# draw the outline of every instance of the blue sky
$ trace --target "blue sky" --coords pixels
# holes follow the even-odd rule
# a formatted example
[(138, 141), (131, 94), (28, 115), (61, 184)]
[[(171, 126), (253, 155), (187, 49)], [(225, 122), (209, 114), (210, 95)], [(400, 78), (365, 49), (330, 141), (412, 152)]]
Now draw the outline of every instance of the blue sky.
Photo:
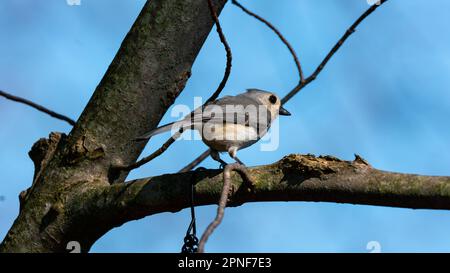
[[(390, 0), (363, 23), (328, 65), (319, 77), (285, 106), (293, 115), (280, 120), (280, 147), (274, 152), (260, 152), (258, 144), (240, 152), (240, 159), (248, 165), (259, 165), (273, 162), (290, 153), (327, 154), (350, 160), (354, 153), (360, 154), (376, 168), (390, 171), (431, 175), (450, 175), (450, 91), (450, 16), (450, 2), (445, 0)], [(68, 6), (65, 0), (28, 1), (24, 0), (5, 0), (0, 2), (0, 89), (28, 98), (74, 118), (78, 117), (107, 68), (145, 1), (141, 0), (81, 0), (81, 6)], [(223, 223), (208, 241), (207, 250), (221, 252), (368, 252), (366, 246), (369, 241), (379, 241), (382, 252), (450, 252), (450, 211), (417, 210), (329, 203), (277, 202), (273, 203), (254, 203), (227, 209)], [(242, 0), (242, 4), (269, 20), (283, 32), (299, 54), (306, 74), (311, 73), (332, 46), (349, 26), (368, 6), (365, 0), (260, 0), (256, 1)], [(223, 94), (232, 95), (252, 86), (283, 95), (297, 83), (297, 74), (290, 54), (272, 32), (228, 3), (220, 18), (234, 55), (232, 74)], [(0, 238), (4, 237), (18, 213), (18, 193), (31, 185), (33, 165), (27, 154), (33, 143), (53, 131), (70, 132), (70, 126), (27, 107), (0, 98), (0, 196)], [(179, 252), (189, 220), (189, 210), (176, 213), (164, 213), (128, 223), (109, 232), (93, 246), (92, 252)], [(225, 63), (225, 52), (213, 30), (193, 66), (192, 76), (176, 103), (193, 105), (193, 96), (208, 96), (221, 80)], [(200, 141), (191, 142), (181, 141), (176, 143), (162, 156), (130, 174), (130, 179), (177, 171), (206, 148)], [(197, 208), (199, 231), (203, 231), (215, 214), (216, 206)], [(143, 154), (148, 154), (166, 140), (167, 135), (152, 138)], [(216, 168), (217, 164), (209, 158), (202, 166)], [(168, 113), (161, 123), (174, 120)]]

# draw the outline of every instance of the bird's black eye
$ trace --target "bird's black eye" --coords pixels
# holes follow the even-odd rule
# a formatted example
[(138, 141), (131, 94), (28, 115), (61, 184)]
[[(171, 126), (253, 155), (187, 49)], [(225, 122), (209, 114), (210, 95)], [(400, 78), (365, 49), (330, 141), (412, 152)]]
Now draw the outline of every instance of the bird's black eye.
[(273, 104), (275, 104), (277, 101), (277, 97), (275, 95), (271, 95), (269, 98), (269, 101)]

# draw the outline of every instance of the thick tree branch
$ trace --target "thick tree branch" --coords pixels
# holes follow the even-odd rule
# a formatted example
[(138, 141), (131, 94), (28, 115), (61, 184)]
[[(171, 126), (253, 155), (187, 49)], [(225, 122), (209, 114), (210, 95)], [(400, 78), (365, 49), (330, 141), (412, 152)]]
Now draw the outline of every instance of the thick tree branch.
[[(241, 175), (234, 173), (230, 176), (232, 183), (228, 206), (238, 206), (247, 202), (270, 201), (318, 201), (422, 209), (450, 209), (450, 177), (392, 173), (372, 168), (366, 161), (357, 156), (354, 161), (344, 161), (330, 156), (320, 157), (309, 155), (290, 155), (270, 165), (256, 167), (248, 169), (255, 187), (250, 191), (242, 182)], [(205, 170), (207, 171), (190, 172), (163, 175), (95, 189), (78, 198), (79, 202), (73, 207), (83, 209), (74, 213), (85, 219), (91, 214), (90, 226), (96, 229), (96, 236), (100, 236), (112, 228), (128, 221), (163, 212), (175, 212), (190, 206), (190, 197), (191, 177), (197, 181), (195, 202), (197, 206), (204, 205), (217, 204), (223, 188), (223, 174), (221, 170)]]

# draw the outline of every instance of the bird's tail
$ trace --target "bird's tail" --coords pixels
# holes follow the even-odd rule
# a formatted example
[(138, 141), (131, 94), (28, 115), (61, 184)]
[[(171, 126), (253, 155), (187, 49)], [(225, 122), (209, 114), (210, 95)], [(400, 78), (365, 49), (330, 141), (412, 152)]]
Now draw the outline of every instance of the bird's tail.
[(169, 131), (173, 128), (180, 129), (181, 127), (184, 129), (191, 127), (191, 123), (190, 120), (180, 120), (182, 121), (174, 122), (170, 123), (157, 128), (139, 137), (135, 138), (135, 141), (140, 141), (147, 140), (153, 136), (159, 134)]
[(167, 124), (150, 131), (143, 135), (139, 137), (135, 138), (135, 141), (140, 141), (147, 140), (153, 136), (159, 134), (169, 131), (170, 131), (175, 122), (174, 122)]

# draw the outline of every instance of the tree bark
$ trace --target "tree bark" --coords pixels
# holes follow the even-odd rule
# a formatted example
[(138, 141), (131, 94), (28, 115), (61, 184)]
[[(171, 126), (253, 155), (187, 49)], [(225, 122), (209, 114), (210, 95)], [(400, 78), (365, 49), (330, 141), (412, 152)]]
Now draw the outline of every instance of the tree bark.
[[(134, 138), (157, 126), (161, 118), (182, 90), (190, 74), (191, 67), (213, 25), (206, 0), (153, 0), (147, 1), (85, 109), (69, 135), (52, 134), (49, 140), (41, 140), (30, 153), (38, 171), (30, 189), (20, 194), (21, 208), (19, 215), (0, 246), (0, 252), (49, 252), (64, 251), (68, 241), (75, 240), (81, 243), (82, 251), (88, 251), (98, 234), (90, 231), (91, 223), (83, 222), (74, 222), (74, 216), (67, 212), (76, 195), (96, 188), (108, 186), (112, 182), (109, 173), (111, 164), (128, 164), (135, 161), (145, 146), (145, 142), (133, 142)], [(227, 0), (215, 0), (218, 15)], [(123, 182), (127, 174), (123, 174), (113, 182)]]
[[(238, 173), (232, 175), (232, 191), (229, 196), (228, 206), (238, 206), (247, 202), (274, 201), (302, 201), (331, 202), (422, 209), (450, 209), (450, 177), (404, 174), (382, 171), (371, 167), (367, 162), (358, 156), (352, 161), (344, 161), (334, 157), (292, 154), (272, 164), (248, 169), (254, 185), (253, 189), (248, 188)], [(142, 217), (163, 212), (176, 212), (190, 206), (190, 192), (191, 182), (196, 184), (195, 206), (217, 204), (222, 190), (223, 182), (222, 170), (206, 170), (193, 172), (169, 174), (131, 181), (124, 184), (118, 184), (108, 187), (98, 188), (83, 196), (83, 203), (76, 206), (81, 208), (85, 204), (83, 211), (88, 215), (93, 211), (102, 211), (102, 222), (105, 230)], [(84, 213), (79, 213), (80, 217), (85, 217)]]

